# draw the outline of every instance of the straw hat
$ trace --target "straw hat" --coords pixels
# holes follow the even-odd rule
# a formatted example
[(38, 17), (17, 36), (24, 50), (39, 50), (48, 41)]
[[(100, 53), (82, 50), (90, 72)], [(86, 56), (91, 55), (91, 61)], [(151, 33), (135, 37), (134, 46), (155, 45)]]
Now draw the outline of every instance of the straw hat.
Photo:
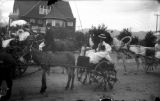
[(101, 34), (97, 36), (100, 38), (106, 39), (104, 38), (106, 38), (105, 34)]

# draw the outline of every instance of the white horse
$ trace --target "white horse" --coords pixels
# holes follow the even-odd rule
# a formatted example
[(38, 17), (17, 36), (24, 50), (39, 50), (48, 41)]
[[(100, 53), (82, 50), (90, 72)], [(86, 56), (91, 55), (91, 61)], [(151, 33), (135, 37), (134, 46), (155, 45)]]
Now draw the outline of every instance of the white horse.
[[(129, 36), (122, 38), (122, 40), (118, 40), (115, 36), (115, 38), (113, 38), (113, 45), (114, 51), (115, 51), (117, 55), (117, 59), (120, 60), (118, 59), (122, 59), (123, 64), (124, 68), (124, 71), (127, 72), (126, 65), (126, 61), (128, 58), (129, 57), (133, 59), (135, 59), (135, 60), (137, 67), (137, 71), (138, 71), (140, 63), (139, 58), (139, 54), (144, 54), (144, 52), (145, 52), (143, 47), (136, 45), (129, 45), (132, 39), (130, 36)], [(130, 40), (126, 43), (125, 43), (122, 41), (126, 39), (127, 38)], [(130, 47), (127, 47), (128, 46)]]
[[(137, 67), (137, 71), (139, 70), (140, 60), (141, 60), (142, 64), (145, 60), (144, 59), (146, 55), (146, 51), (147, 49), (150, 50), (154, 50), (154, 47), (147, 47), (139, 45), (129, 45), (129, 43), (131, 42), (131, 38), (130, 38), (130, 42), (128, 42), (127, 41), (126, 46), (125, 44), (123, 48), (122, 45), (123, 43), (122, 42), (125, 38), (129, 38), (128, 36), (126, 37), (125, 37), (121, 40), (119, 40), (116, 38), (113, 39), (113, 46), (117, 54), (117, 58), (120, 59), (122, 59), (124, 68), (124, 71), (127, 72), (126, 67), (126, 61), (128, 58), (128, 56), (133, 59), (135, 59), (135, 60)], [(128, 48), (126, 47), (128, 44)]]

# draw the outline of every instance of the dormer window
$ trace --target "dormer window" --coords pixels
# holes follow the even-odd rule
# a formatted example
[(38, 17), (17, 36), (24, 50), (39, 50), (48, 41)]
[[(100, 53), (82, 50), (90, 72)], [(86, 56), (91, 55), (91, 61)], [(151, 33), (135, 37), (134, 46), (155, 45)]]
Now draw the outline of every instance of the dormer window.
[(15, 15), (19, 15), (19, 9), (17, 7), (17, 9), (13, 11), (14, 16)]
[(44, 14), (44, 7), (45, 6), (41, 5), (39, 7), (39, 14)]
[(39, 14), (43, 14), (48, 15), (46, 14), (50, 13), (51, 9), (52, 8), (47, 6), (41, 5), (39, 7)]

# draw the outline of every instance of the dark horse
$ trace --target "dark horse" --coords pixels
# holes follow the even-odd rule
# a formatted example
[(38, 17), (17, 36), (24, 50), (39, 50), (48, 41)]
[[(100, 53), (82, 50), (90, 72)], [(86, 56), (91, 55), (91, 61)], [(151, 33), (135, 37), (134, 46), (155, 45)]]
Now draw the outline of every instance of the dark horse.
[(42, 72), (42, 86), (40, 92), (41, 93), (43, 94), (45, 92), (47, 87), (46, 82), (46, 74), (49, 73), (50, 67), (54, 67), (53, 68), (57, 66), (61, 66), (65, 68), (68, 75), (68, 80), (65, 88), (68, 89), (68, 88), (73, 89), (74, 87), (75, 70), (75, 61), (76, 59), (74, 53), (70, 51), (54, 52), (55, 53), (51, 52), (45, 52), (41, 51), (35, 47), (37, 47), (37, 42), (34, 40), (32, 40), (32, 44), (31, 44), (29, 49), (28, 50), (30, 53), (32, 57), (32, 59), (37, 65), (41, 66)]

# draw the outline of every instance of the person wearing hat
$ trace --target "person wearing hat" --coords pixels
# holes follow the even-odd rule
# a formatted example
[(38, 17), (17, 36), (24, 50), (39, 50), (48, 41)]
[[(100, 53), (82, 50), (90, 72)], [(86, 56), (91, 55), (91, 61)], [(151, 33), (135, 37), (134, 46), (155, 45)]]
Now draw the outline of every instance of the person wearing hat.
[(2, 81), (6, 81), (6, 82), (8, 89), (5, 90), (7, 90), (6, 95), (3, 95), (1, 91), (0, 94), (0, 101), (8, 101), (10, 99), (12, 91), (13, 78), (15, 71), (15, 69), (16, 65), (17, 65), (15, 60), (11, 54), (7, 52), (7, 50), (2, 47), (2, 41), (0, 38), (0, 88), (2, 85)]
[(54, 37), (55, 30), (51, 29), (51, 24), (48, 23), (46, 29), (46, 33), (44, 37), (45, 41), (44, 40), (45, 45), (42, 50), (45, 51), (50, 51), (55, 52), (55, 40), (54, 42), (55, 35)]
[(155, 45), (155, 53), (156, 51), (155, 56), (155, 57), (160, 58), (160, 38)]
[(112, 60), (109, 54), (111, 51), (111, 46), (104, 41), (106, 38), (107, 37), (103, 34), (101, 34), (98, 36), (100, 39), (100, 43), (98, 45), (97, 52), (92, 52), (92, 53), (87, 55), (89, 58), (90, 56), (90, 63), (95, 64), (99, 63), (100, 60), (105, 59), (111, 62), (112, 64)]
[(106, 37), (105, 34), (101, 34), (97, 36), (100, 38), (100, 43), (98, 45), (97, 51), (100, 51), (102, 46), (105, 46), (105, 50), (106, 52), (110, 52), (112, 50), (110, 45), (109, 44), (105, 42)]

